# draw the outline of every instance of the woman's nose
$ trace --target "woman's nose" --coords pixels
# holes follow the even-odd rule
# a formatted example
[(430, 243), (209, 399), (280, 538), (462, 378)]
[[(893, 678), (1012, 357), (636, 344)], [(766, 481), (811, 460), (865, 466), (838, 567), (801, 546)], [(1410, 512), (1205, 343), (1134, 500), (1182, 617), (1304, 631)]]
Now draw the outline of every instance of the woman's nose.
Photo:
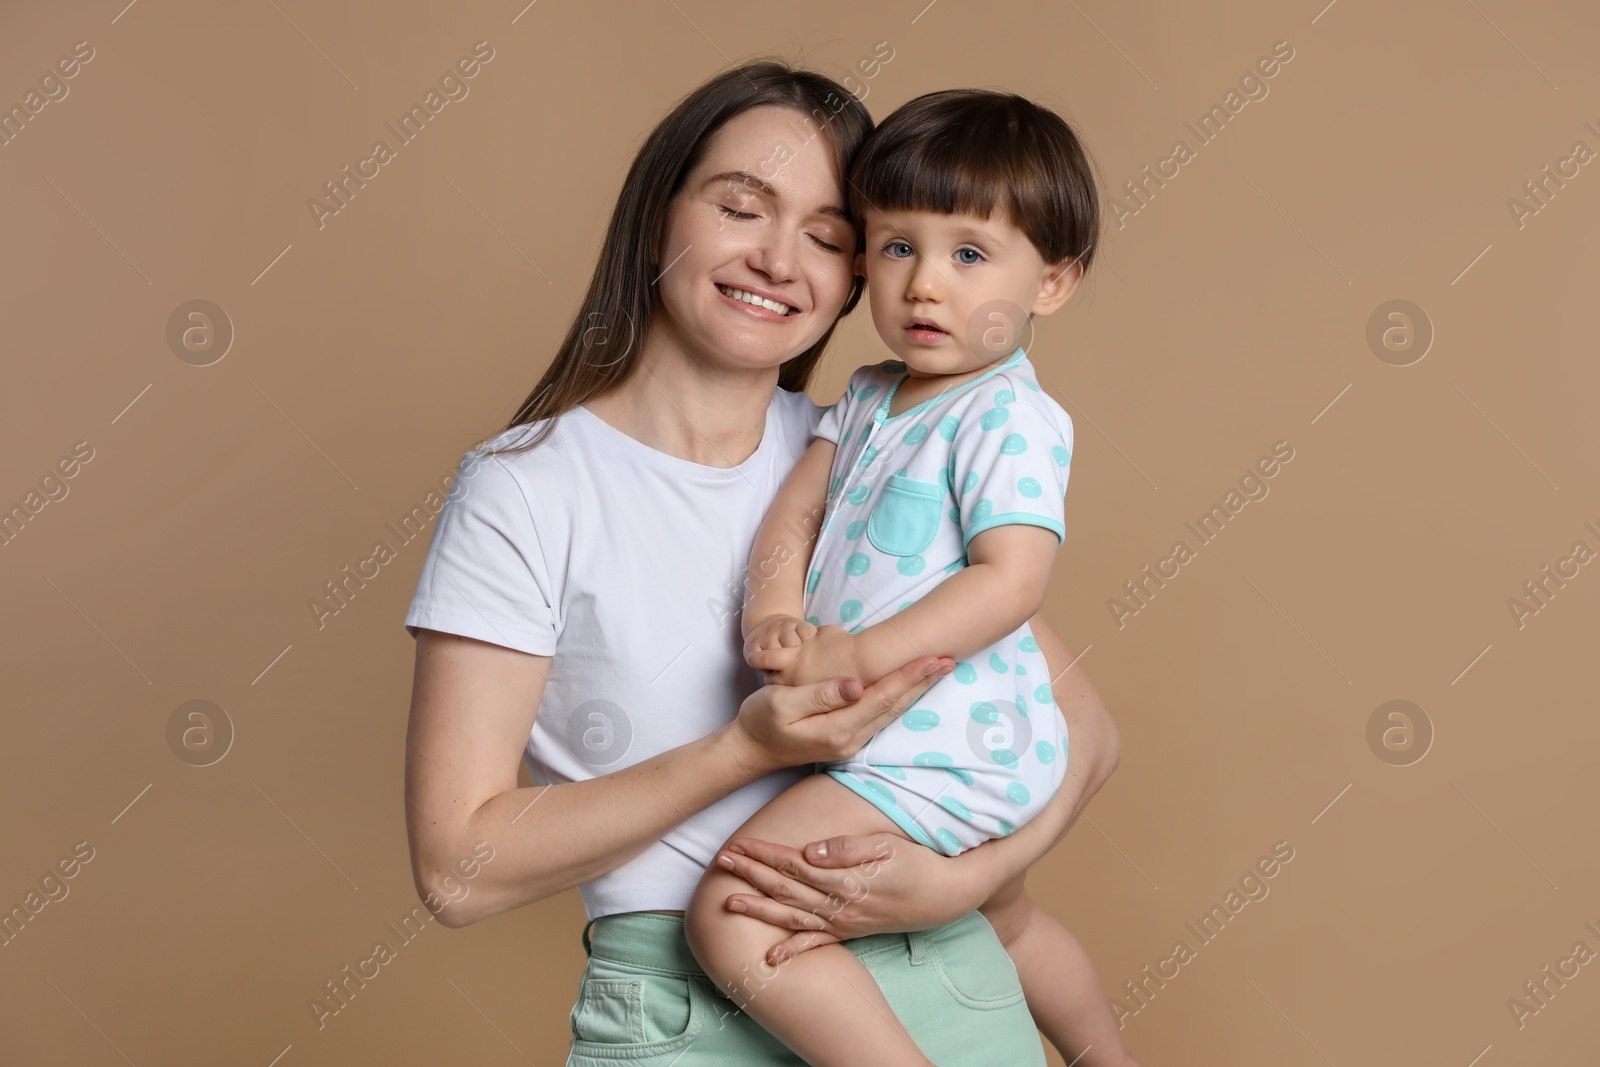
[(791, 277), (796, 268), (797, 250), (797, 235), (775, 225), (765, 232), (752, 250), (752, 266), (775, 280), (785, 280)]

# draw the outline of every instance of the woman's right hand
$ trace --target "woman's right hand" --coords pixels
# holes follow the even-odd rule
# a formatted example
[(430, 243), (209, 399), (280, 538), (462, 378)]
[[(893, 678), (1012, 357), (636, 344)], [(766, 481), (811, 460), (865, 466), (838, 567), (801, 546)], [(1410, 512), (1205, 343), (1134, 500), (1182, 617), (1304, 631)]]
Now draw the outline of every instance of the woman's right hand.
[(729, 740), (737, 746), (741, 759), (765, 772), (854, 756), (879, 729), (909, 708), (922, 693), (956, 665), (949, 657), (919, 657), (864, 688), (856, 678), (835, 678), (800, 686), (767, 685), (751, 694), (741, 705), (737, 718), (727, 727)]

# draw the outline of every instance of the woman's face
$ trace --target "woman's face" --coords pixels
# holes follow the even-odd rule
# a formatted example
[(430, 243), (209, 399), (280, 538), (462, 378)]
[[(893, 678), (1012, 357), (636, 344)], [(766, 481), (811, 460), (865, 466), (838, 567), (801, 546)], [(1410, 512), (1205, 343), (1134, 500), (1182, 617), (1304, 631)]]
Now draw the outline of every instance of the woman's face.
[(814, 345), (836, 320), (850, 291), (857, 236), (848, 216), (841, 179), (827, 135), (797, 110), (765, 105), (742, 112), (719, 128), (670, 207), (658, 261), (661, 303), (652, 330), (694, 359), (729, 368), (772, 369)]

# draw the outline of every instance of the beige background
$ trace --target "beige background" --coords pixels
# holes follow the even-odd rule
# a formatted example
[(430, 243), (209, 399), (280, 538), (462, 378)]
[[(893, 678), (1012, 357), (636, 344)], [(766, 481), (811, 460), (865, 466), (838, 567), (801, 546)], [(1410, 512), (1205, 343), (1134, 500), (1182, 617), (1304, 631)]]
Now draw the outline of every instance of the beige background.
[[(320, 631), (306, 603), (406, 513), (527, 393), (575, 307), (628, 159), (678, 96), (727, 64), (773, 51), (843, 77), (882, 40), (895, 57), (864, 84), (875, 117), (923, 91), (958, 85), (1004, 86), (1060, 109), (1083, 133), (1111, 197), (1168, 149), (1280, 39), (1294, 60), (1120, 230), (1112, 219), (1093, 279), (1041, 331), (1033, 356), (1078, 425), (1064, 549), (1048, 608), (1113, 709), (1127, 745), (1122, 767), (1063, 845), (1033, 869), (1031, 892), (1087, 944), (1112, 995), (1184, 938), (1197, 954), (1126, 1023), (1125, 1041), (1144, 1064), (1572, 1064), (1592, 1062), (1600, 1029), (1600, 965), (1586, 966), (1519, 1028), (1506, 1002), (1600, 927), (1593, 678), (1600, 564), (1588, 564), (1519, 629), (1506, 602), (1581, 540), (1600, 551), (1593, 322), (1600, 173), (1587, 165), (1519, 228), (1507, 202), (1600, 125), (1596, 11), (1580, 2), (1295, 3), (719, 4), (705, 2), (432, 4), (103, 0), (8, 6), (0, 21), (0, 103), (16, 103), (81, 39), (96, 55), (0, 154), (0, 301), (5, 329), (0, 502), (9, 510), (80, 440), (95, 456), (0, 554), (5, 620), (0, 903), (9, 910), (80, 840), (95, 856), (0, 956), (0, 1059), (9, 1064), (561, 1063), (582, 956), (576, 891), (459, 931), (432, 925), (403, 947), (384, 925), (414, 907), (400, 799), (412, 642), (400, 626), (426, 543), (413, 542)], [(320, 231), (305, 204), (480, 39), (496, 56), (429, 128)], [(1106, 603), (1158, 558), (1278, 440), (1295, 459), (1121, 628)], [(189, 366), (167, 346), (168, 316), (196, 298), (225, 308), (237, 336), (220, 363)], [(1393, 367), (1367, 346), (1368, 317), (1395, 298), (1420, 304), (1437, 334), (1421, 362)], [(220, 762), (193, 768), (169, 748), (168, 721), (190, 699), (222, 706), (237, 733)], [(1419, 705), (1436, 735), (1421, 762), (1395, 767), (1368, 746), (1368, 718), (1395, 698)], [(1186, 930), (1281, 840), (1295, 857), (1209, 946)], [(320, 1031), (307, 1002), (382, 938), (398, 956)], [(864, 308), (841, 330), (815, 392), (825, 402), (878, 349)]]

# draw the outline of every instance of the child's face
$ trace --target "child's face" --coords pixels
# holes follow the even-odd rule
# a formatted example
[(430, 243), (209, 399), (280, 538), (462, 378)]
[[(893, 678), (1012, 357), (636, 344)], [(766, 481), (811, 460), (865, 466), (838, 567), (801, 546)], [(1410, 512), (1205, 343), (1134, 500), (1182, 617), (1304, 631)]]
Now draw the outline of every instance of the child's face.
[(1009, 355), (1022, 342), (1028, 317), (1053, 313), (1070, 295), (1081, 272), (1076, 265), (1048, 265), (1025, 234), (999, 209), (990, 218), (919, 211), (868, 211), (864, 248), (857, 270), (866, 275), (872, 318), (880, 336), (914, 376), (944, 376), (981, 371)]

